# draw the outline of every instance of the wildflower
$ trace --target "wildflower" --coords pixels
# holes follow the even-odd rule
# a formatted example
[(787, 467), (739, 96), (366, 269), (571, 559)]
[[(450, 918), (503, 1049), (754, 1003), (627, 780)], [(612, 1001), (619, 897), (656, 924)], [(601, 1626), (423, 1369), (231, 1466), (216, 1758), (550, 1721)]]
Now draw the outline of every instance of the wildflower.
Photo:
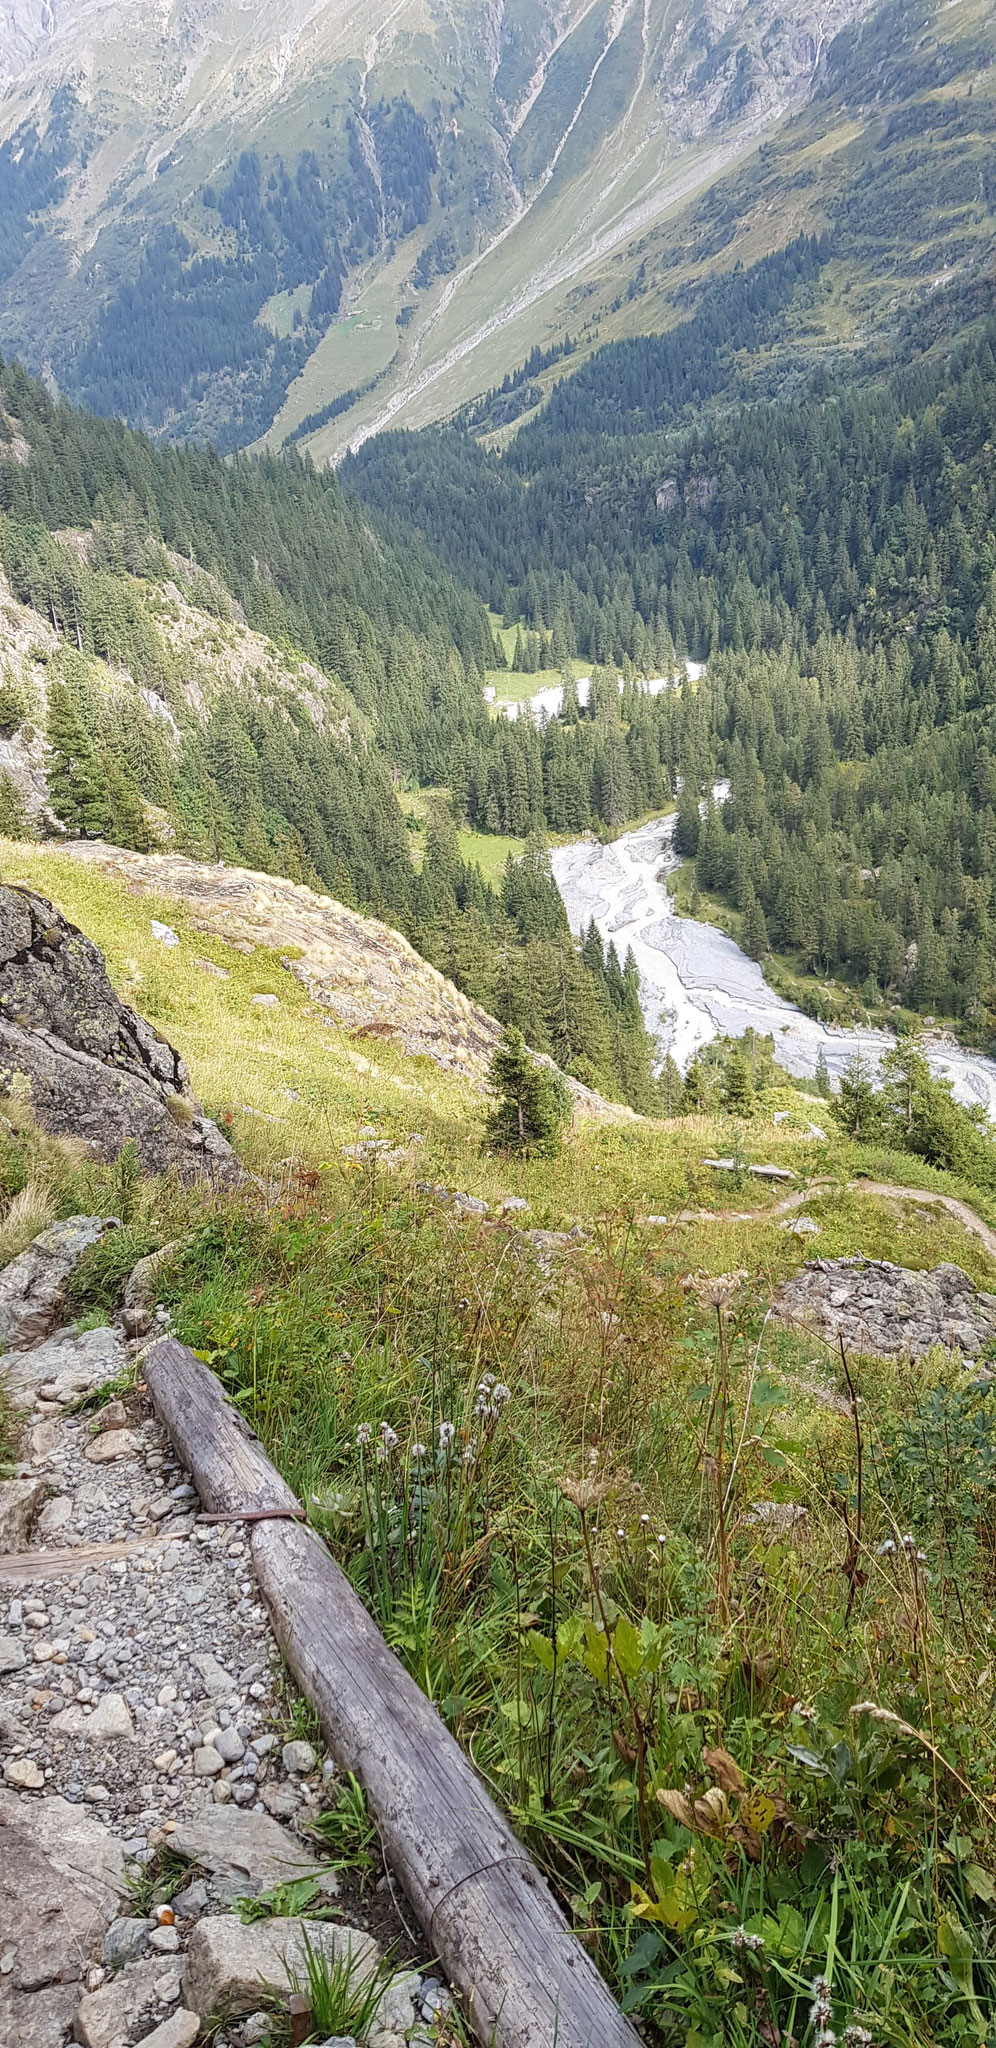
[(908, 1551), (915, 1551), (917, 1547), (915, 1538), (910, 1533), (901, 1538), (903, 1548)]
[(645, 1513), (640, 1516), (640, 1525), (645, 1528), (649, 1526), (650, 1518), (648, 1514)]
[(478, 1391), (479, 1395), (483, 1391), (489, 1393), (495, 1384), (495, 1380), (494, 1375), (489, 1372), (485, 1372), (481, 1377), (478, 1383)]
[(492, 1392), (492, 1400), (495, 1412), (512, 1399), (512, 1390), (503, 1383), (499, 1382), (494, 1385)]
[(372, 1439), (372, 1432), (370, 1424), (363, 1423), (358, 1427), (356, 1441), (358, 1447), (362, 1448), (369, 1445)]
[(894, 1554), (896, 1550), (896, 1542), (892, 1539), (886, 1539), (876, 1547), (876, 1555), (881, 1556), (885, 1556)]
[(916, 1555), (916, 1562), (919, 1564), (926, 1564), (927, 1560), (926, 1554), (921, 1550), (917, 1550)]
[(453, 1441), (456, 1433), (456, 1425), (449, 1421), (443, 1421), (439, 1426), (438, 1434), (440, 1451), (446, 1450)]
[(462, 1462), (467, 1467), (471, 1467), (476, 1461), (476, 1443), (472, 1438), (465, 1447), (462, 1454)]
[(397, 1448), (399, 1440), (398, 1434), (385, 1422), (381, 1424), (380, 1433), (381, 1445), (387, 1454)]
[(659, 1546), (665, 1546), (667, 1539), (665, 1533), (658, 1533), (656, 1540)]
[(426, 1445), (420, 1443), (413, 1443), (410, 1449), (410, 1457), (412, 1461), (421, 1461), (425, 1459), (427, 1455)]
[(853, 2022), (845, 2028), (844, 2039), (845, 2048), (874, 2048), (873, 2037), (870, 2031), (857, 2023)]
[(621, 1542), (626, 1540), (624, 1529), (620, 1527), (616, 1529), (616, 1539)]
[(813, 2003), (810, 2012), (810, 2024), (816, 2031), (818, 2040), (827, 2027), (831, 2014), (831, 1995), (829, 1983), (825, 1976), (819, 1975), (814, 1980), (812, 1984)]
[(836, 2048), (838, 2037), (831, 2027), (827, 2026), (819, 2028), (814, 2038), (814, 2048)]
[(763, 1952), (765, 1945), (763, 1938), (757, 1934), (748, 1934), (742, 1923), (735, 1931), (732, 1937), (732, 1945), (736, 1950), (757, 1953)]

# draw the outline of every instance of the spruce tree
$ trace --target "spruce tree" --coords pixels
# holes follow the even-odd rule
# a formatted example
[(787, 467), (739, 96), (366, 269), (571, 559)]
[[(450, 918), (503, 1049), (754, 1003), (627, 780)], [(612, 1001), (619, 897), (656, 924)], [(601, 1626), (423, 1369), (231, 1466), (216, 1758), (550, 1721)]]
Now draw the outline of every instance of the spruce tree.
[(497, 1099), (485, 1123), (485, 1143), (489, 1150), (527, 1156), (552, 1156), (559, 1150), (566, 1121), (570, 1113), (570, 1095), (558, 1071), (541, 1064), (530, 1051), (520, 1030), (507, 1025), (490, 1063), (489, 1082)]

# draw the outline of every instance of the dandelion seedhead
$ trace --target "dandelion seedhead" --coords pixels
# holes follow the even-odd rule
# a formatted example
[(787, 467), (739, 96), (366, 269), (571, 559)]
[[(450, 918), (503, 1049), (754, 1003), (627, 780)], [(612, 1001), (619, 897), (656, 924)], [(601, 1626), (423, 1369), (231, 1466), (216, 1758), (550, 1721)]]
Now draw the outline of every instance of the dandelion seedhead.
[(831, 2014), (831, 1994), (829, 1982), (824, 1975), (818, 1975), (813, 1981), (811, 1989), (813, 2001), (810, 2011), (810, 2024), (814, 2028), (819, 2048), (826, 2048), (822, 2038), (828, 2031)]
[(427, 1447), (423, 1444), (418, 1442), (411, 1445), (410, 1450), (410, 1457), (413, 1462), (419, 1462), (424, 1460), (427, 1455)]
[(855, 2022), (851, 2022), (845, 2029), (843, 2039), (845, 2048), (874, 2048), (873, 2036), (870, 2031), (863, 2026)]
[(876, 1555), (881, 1556), (886, 1556), (893, 1555), (896, 1551), (896, 1542), (892, 1539), (886, 1539), (876, 1547)]
[(456, 1434), (456, 1425), (449, 1421), (442, 1421), (439, 1426), (438, 1435), (439, 1447), (441, 1451), (445, 1451), (452, 1443)]
[(757, 1934), (749, 1934), (742, 1924), (735, 1931), (731, 1939), (733, 1948), (740, 1952), (748, 1952), (758, 1954), (763, 1953), (765, 1947), (764, 1938)]
[(372, 1438), (372, 1432), (370, 1423), (361, 1423), (357, 1430), (356, 1442), (358, 1448), (363, 1448), (370, 1445)]

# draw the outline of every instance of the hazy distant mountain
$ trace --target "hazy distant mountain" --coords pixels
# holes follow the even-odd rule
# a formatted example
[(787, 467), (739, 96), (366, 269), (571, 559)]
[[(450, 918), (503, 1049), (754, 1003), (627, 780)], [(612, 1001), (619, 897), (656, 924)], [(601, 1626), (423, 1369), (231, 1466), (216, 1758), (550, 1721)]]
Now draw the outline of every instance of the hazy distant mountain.
[[(374, 425), (436, 417), (501, 379), (537, 345), (544, 351), (569, 329), (583, 344), (672, 319), (685, 281), (678, 228), (702, 197), (758, 170), (757, 148), (785, 131), (785, 117), (821, 107), (841, 32), (888, 12), (866, 0), (806, 0), (789, 11), (768, 0), (486, 0), (360, 0), (254, 0), (228, 7), (206, 0), (0, 0), (0, 348), (49, 373), (63, 390), (163, 434), (216, 438), (225, 446), (304, 433), (321, 456)], [(819, 219), (811, 163), (740, 223), (749, 257)], [(890, 10), (919, 33), (934, 8), (909, 2)], [(958, 0), (945, 16), (985, 22), (981, 0)], [(707, 262), (733, 260), (729, 235)], [(864, 124), (845, 109), (851, 147)]]

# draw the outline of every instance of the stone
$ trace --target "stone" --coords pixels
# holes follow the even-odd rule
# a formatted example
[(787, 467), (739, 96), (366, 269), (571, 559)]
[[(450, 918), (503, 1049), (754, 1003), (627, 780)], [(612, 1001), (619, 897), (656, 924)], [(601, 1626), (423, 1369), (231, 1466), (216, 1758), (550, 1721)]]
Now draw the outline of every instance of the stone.
[[(310, 1921), (293, 1916), (263, 1920), (245, 1926), (235, 1915), (201, 1917), (192, 1930), (183, 1973), (183, 1994), (186, 2005), (203, 2019), (220, 2010), (235, 2015), (256, 2011), (262, 1986), (288, 1984), (288, 1970), (304, 1973), (306, 1936), (313, 1950), (333, 1959), (350, 1954), (358, 1964), (369, 1962), (372, 1972), (380, 1957), (373, 1938), (358, 1930), (324, 1921)], [(92, 2044), (92, 2048), (104, 2048), (104, 2044)]]
[(261, 1007), (274, 1008), (278, 1006), (278, 997), (271, 993), (254, 993), (250, 999), (252, 1004)]
[(102, 1951), (104, 1961), (113, 1969), (118, 1969), (140, 1957), (147, 1948), (150, 1930), (147, 1920), (131, 1916), (114, 1919), (104, 1935)]
[(293, 1740), (284, 1744), (282, 1750), (282, 1759), (284, 1767), (288, 1774), (306, 1776), (315, 1769), (317, 1761), (316, 1754), (311, 1744), (303, 1740)]
[(154, 1953), (165, 1955), (178, 1953), (180, 1944), (179, 1935), (175, 1925), (164, 1925), (152, 1928), (147, 1939), (149, 1947)]
[(137, 2044), (137, 2048), (192, 2048), (200, 2031), (200, 2021), (198, 2015), (184, 2008), (180, 2009)]
[(530, 1205), (526, 1199), (518, 1196), (505, 1196), (498, 1205), (500, 1214), (525, 1213), (529, 1211)]
[(777, 1290), (772, 1307), (784, 1320), (818, 1333), (836, 1350), (841, 1340), (853, 1355), (922, 1357), (934, 1345), (974, 1361), (996, 1335), (996, 1297), (976, 1290), (968, 1274), (949, 1262), (922, 1273), (880, 1260), (869, 1260), (859, 1256), (834, 1260), (811, 1259)]
[(43, 1388), (45, 1398), (63, 1405), (73, 1402), (119, 1375), (127, 1364), (128, 1354), (119, 1332), (107, 1326), (83, 1332), (66, 1329), (11, 1362), (10, 1369), (16, 1373), (18, 1385), (34, 1398)]
[(122, 1401), (116, 1399), (108, 1402), (100, 1409), (93, 1426), (94, 1435), (101, 1434), (107, 1431), (126, 1427), (129, 1419), (127, 1409)]
[(123, 1299), (122, 1320), (127, 1334), (134, 1336), (146, 1335), (151, 1326), (162, 1271), (181, 1251), (181, 1241), (173, 1241), (140, 1259), (132, 1269), (125, 1284)]
[(200, 1676), (207, 1696), (211, 1701), (235, 1695), (237, 1690), (234, 1680), (211, 1653), (197, 1653), (191, 1659), (192, 1665)]
[(62, 2048), (80, 1997), (81, 1983), (94, 1948), (117, 1909), (117, 1895), (98, 1872), (89, 1879), (77, 1869), (60, 1869), (38, 1838), (46, 1832), (49, 1808), (63, 1801), (37, 1800), (27, 1809), (12, 1793), (0, 1793), (0, 1927), (3, 1931), (3, 1967), (0, 1976), (0, 2043), (11, 2048)]
[(266, 1814), (248, 1813), (234, 1807), (222, 1807), (203, 1814), (179, 1817), (170, 1840), (177, 1853), (209, 1874), (234, 1879), (242, 1891), (252, 1888), (265, 1889), (317, 1870), (316, 1860), (293, 1835)]
[(812, 1217), (802, 1216), (784, 1222), (779, 1226), (783, 1231), (798, 1237), (803, 1237), (809, 1235), (816, 1235), (820, 1233), (820, 1226)]
[(262, 1787), (261, 1796), (268, 1813), (279, 1821), (289, 1821), (294, 1819), (300, 1804), (300, 1795), (295, 1787), (285, 1784), (268, 1784)]
[(45, 1783), (44, 1775), (33, 1758), (26, 1756), (7, 1760), (4, 1766), (5, 1779), (9, 1785), (22, 1790), (42, 1790)]
[[(124, 1890), (124, 1859), (120, 1841), (112, 1832), (79, 1807), (59, 1796), (49, 1796), (31, 1805), (31, 1836), (57, 1870), (78, 1885), (82, 1878), (94, 1897), (98, 1892), (108, 1905), (107, 1923), (116, 1915), (118, 1897)], [(4, 1825), (19, 1824), (24, 1814), (19, 1802), (9, 1793), (0, 1795), (0, 1869), (3, 1863)]]
[[(76, 1216), (52, 1225), (37, 1236), (29, 1247), (0, 1272), (0, 1343), (9, 1351), (24, 1351), (41, 1342), (59, 1322), (66, 1311), (68, 1281), (84, 1252), (114, 1226), (117, 1219)], [(4, 1035), (7, 1028), (3, 1013), (5, 970), (0, 966), (0, 1079), (3, 1071)]]
[(229, 1727), (218, 1732), (213, 1745), (226, 1764), (232, 1764), (240, 1761), (245, 1754), (245, 1747), (235, 1727)]
[(170, 948), (178, 947), (180, 943), (178, 935), (173, 928), (158, 920), (152, 919), (149, 924), (153, 936), (156, 940)]
[(193, 1772), (196, 1777), (214, 1777), (224, 1769), (224, 1759), (212, 1745), (202, 1745), (195, 1750), (193, 1756)]
[(132, 1741), (136, 1738), (131, 1713), (121, 1694), (109, 1693), (102, 1696), (87, 1723), (86, 1732), (93, 1742), (104, 1742), (120, 1740)]
[(23, 1669), (28, 1661), (26, 1653), (21, 1642), (14, 1638), (0, 1635), (0, 1675)]
[(46, 1497), (47, 1485), (42, 1478), (12, 1479), (0, 1482), (0, 1554), (7, 1555), (26, 1548), (31, 1526)]
[(44, 1542), (64, 1536), (71, 1524), (73, 1515), (73, 1503), (71, 1498), (63, 1495), (48, 1499), (37, 1518), (36, 1535)]
[(143, 2039), (156, 2021), (161, 2001), (157, 1985), (163, 1965), (160, 1957), (146, 1957), (126, 1965), (108, 1979), (95, 1991), (86, 1993), (81, 2000), (76, 2019), (76, 2038), (83, 2048), (126, 2048), (126, 2044)]
[[(24, 887), (0, 893), (0, 927), (15, 922), (28, 933), (27, 942), (12, 952), (0, 937), (0, 1086), (9, 1086), (15, 1073), (28, 1077), (33, 1111), (40, 1127), (49, 1134), (81, 1139), (94, 1155), (113, 1162), (127, 1140), (134, 1139), (143, 1170), (154, 1173), (175, 1169), (186, 1182), (208, 1173), (232, 1184), (244, 1178), (230, 1147), (195, 1099), (183, 1060), (152, 1026), (121, 1002), (111, 985), (100, 950), (46, 900)], [(41, 1337), (54, 1325), (53, 1315), (36, 1332)], [(2, 1330), (3, 1284), (0, 1275), (0, 1336)], [(33, 1339), (22, 1336), (16, 1341), (23, 1347)]]
[(83, 1455), (90, 1464), (103, 1464), (112, 1463), (123, 1457), (137, 1457), (141, 1448), (140, 1441), (133, 1431), (124, 1428), (110, 1431), (97, 1437), (87, 1445)]
[(417, 1972), (405, 1972), (394, 1976), (387, 1985), (379, 2001), (371, 2023), (370, 2032), (377, 2028), (404, 2036), (413, 2023), (416, 2004), (421, 1994), (421, 1978)]

